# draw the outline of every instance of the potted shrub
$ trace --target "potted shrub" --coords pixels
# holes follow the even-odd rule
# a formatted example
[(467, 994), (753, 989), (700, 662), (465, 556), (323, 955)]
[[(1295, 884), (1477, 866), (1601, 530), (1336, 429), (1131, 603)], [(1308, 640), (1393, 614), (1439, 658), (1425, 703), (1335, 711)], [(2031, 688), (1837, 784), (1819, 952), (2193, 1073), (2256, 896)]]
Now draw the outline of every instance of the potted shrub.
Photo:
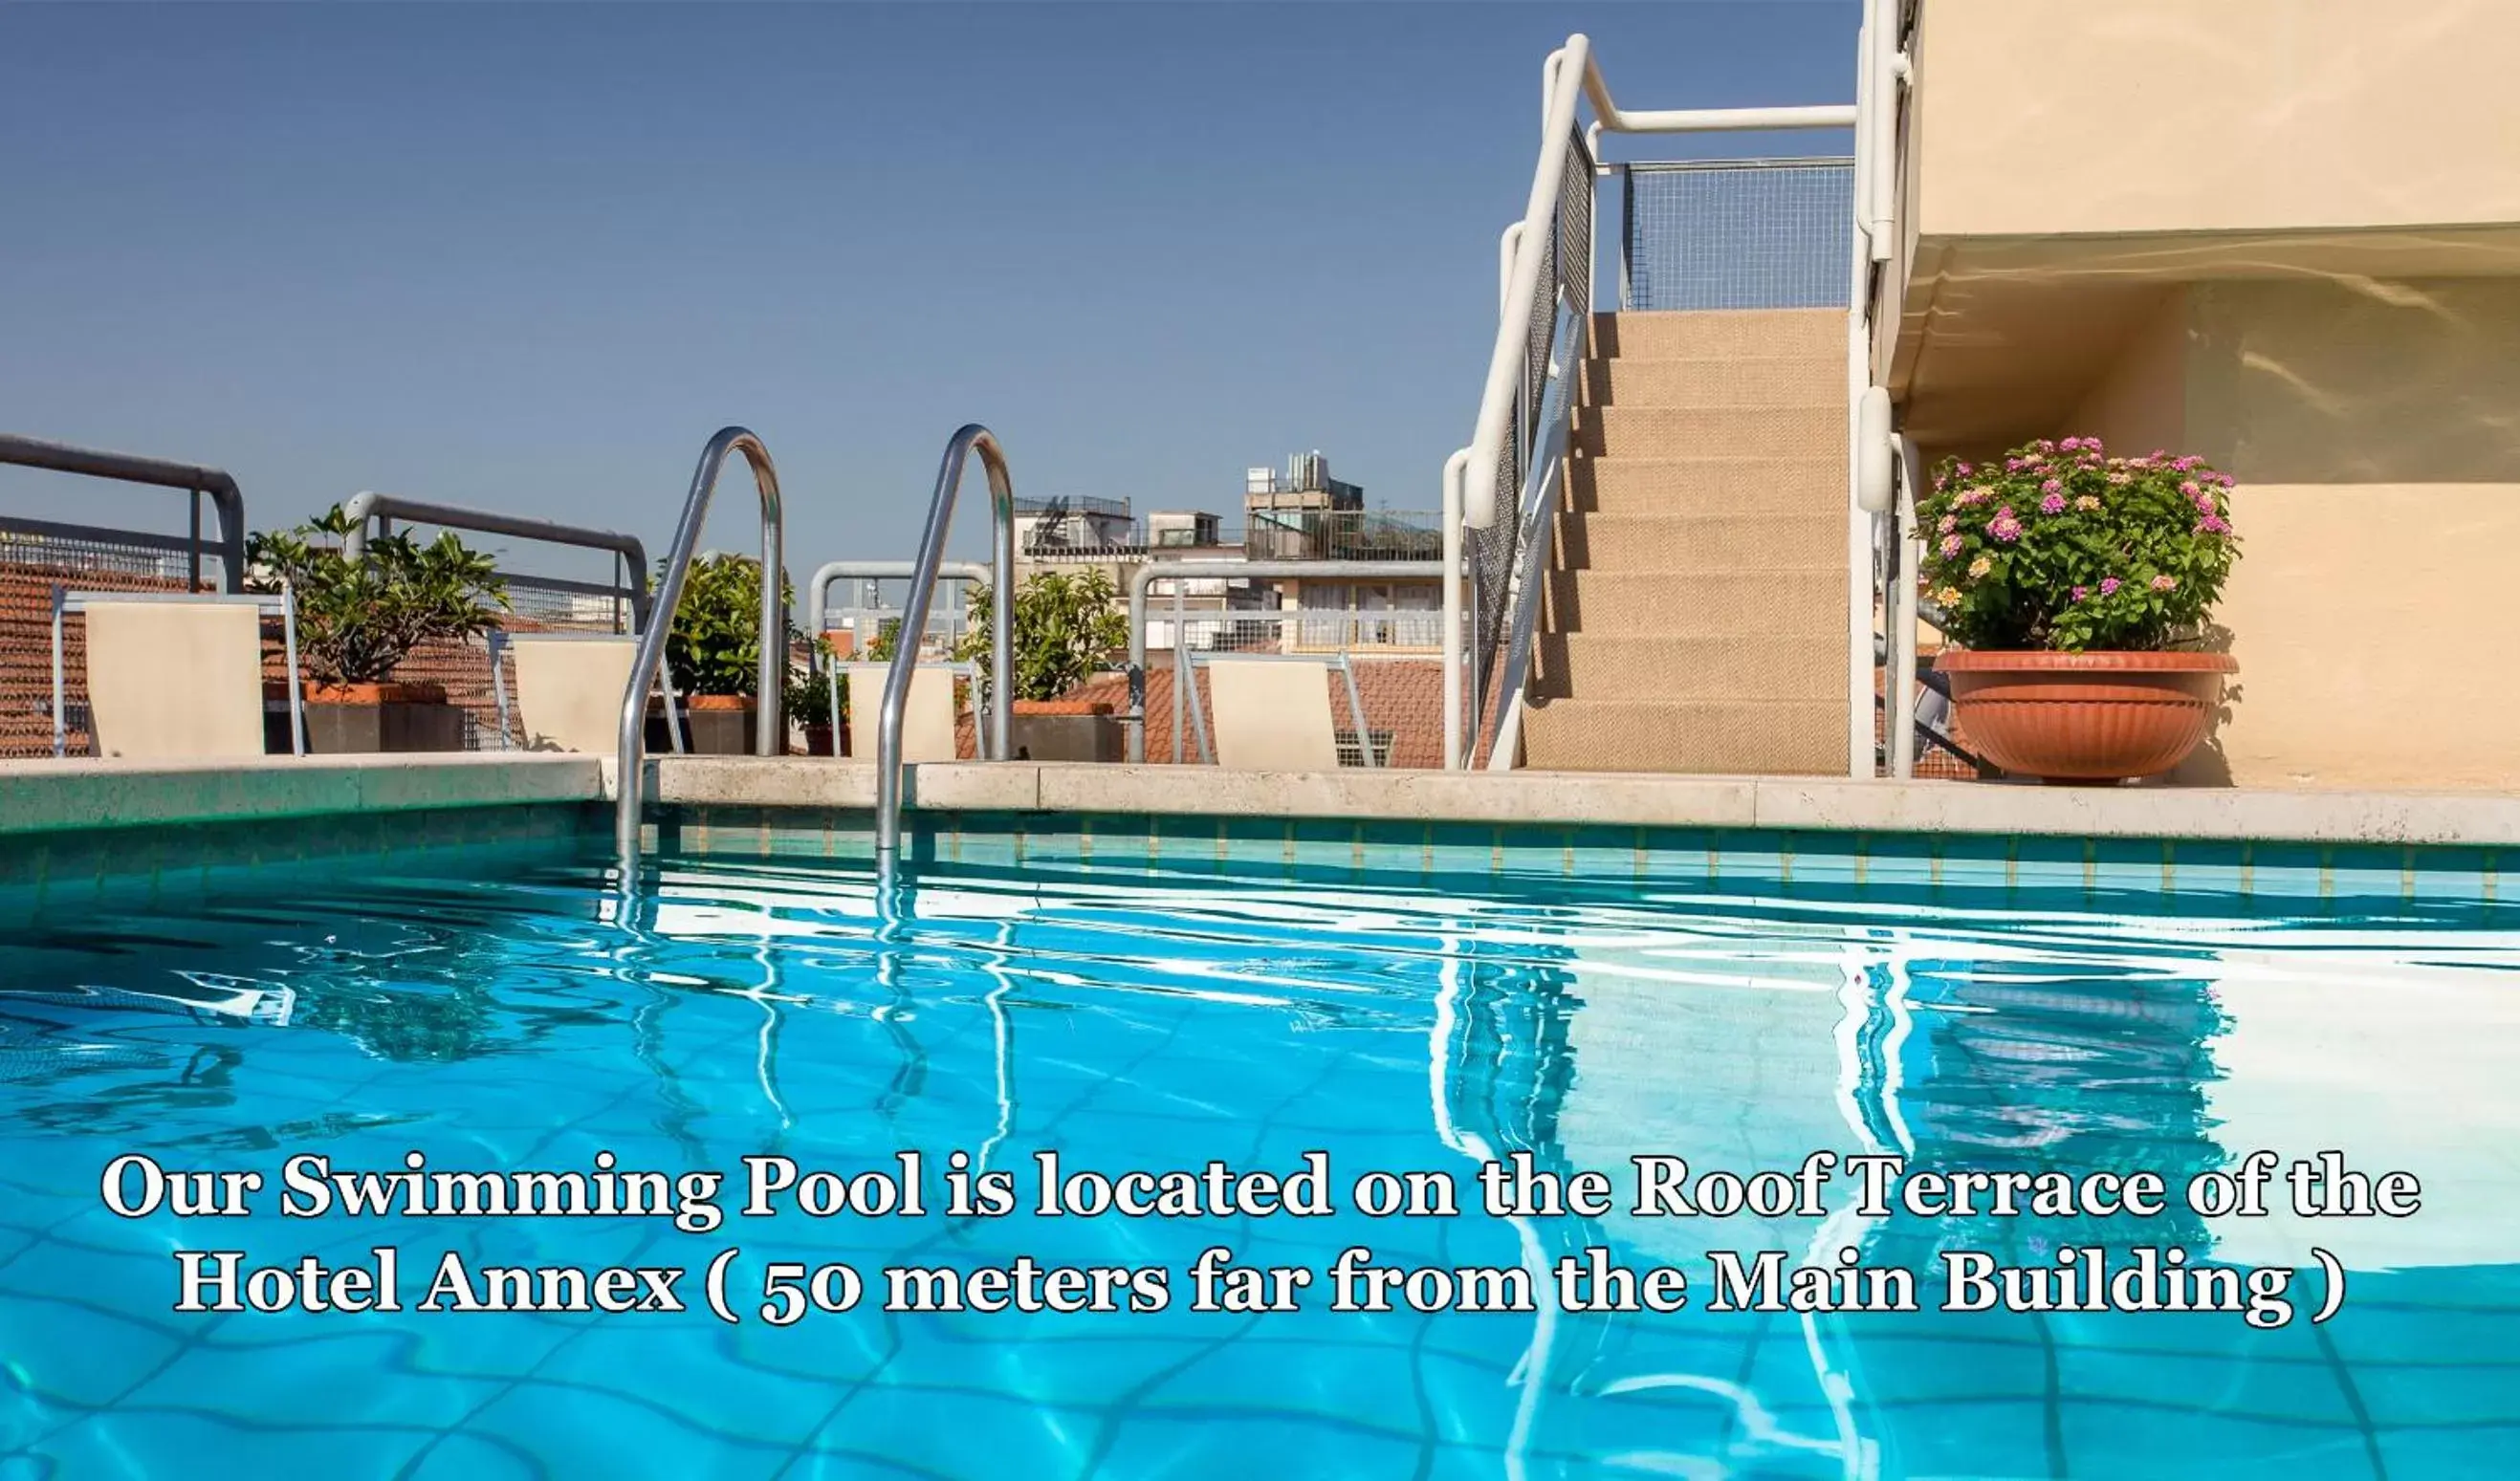
[[(804, 731), (807, 755), (824, 756), (847, 754), (846, 734), (848, 695), (847, 677), (836, 672), (836, 657), (827, 641), (818, 639), (815, 644), (819, 666), (793, 670), (788, 681), (788, 700), (792, 714)], [(840, 729), (834, 734), (832, 702), (836, 688)]]
[[(1050, 761), (1120, 761), (1126, 752), (1123, 725), (1110, 703), (1070, 697), (1072, 692), (1104, 664), (1110, 651), (1128, 644), (1127, 618), (1116, 604), (1116, 590), (1105, 571), (1090, 569), (1079, 572), (1041, 571), (1016, 589), (1012, 621), (1013, 712), (1010, 750), (1014, 758)], [(953, 656), (976, 662), (982, 675), (991, 672), (991, 595), (983, 589), (971, 597), (967, 631)]]
[(2233, 659), (2200, 648), (2205, 620), (2238, 553), (2228, 516), (2230, 478), (2190, 456), (2108, 457), (2098, 438), (2071, 437), (2015, 448), (1999, 466), (1947, 460), (1917, 510), (1926, 551), (1918, 575), (1929, 614), (1960, 651), (1943, 652), (1934, 667), (1949, 676), (1960, 726), (1974, 745), (2005, 770), (2060, 783), (2112, 782), (2170, 771), (2203, 741)]
[(463, 711), (448, 700), (442, 684), (396, 681), (397, 668), (426, 644), (469, 641), (489, 632), (509, 603), (489, 558), (465, 546), (451, 531), (425, 545), (405, 534), (374, 535), (355, 563), (341, 553), (349, 522), (338, 506), (290, 531), (256, 533), (248, 545), (256, 589), (276, 592), (285, 581), (293, 593), (310, 751), (328, 753), (462, 749), (464, 741)]
[[(752, 753), (759, 724), (758, 666), (760, 655), (760, 562), (753, 558), (718, 553), (701, 556), (691, 565), (668, 634), (666, 660), (674, 688), (686, 707), (691, 750), (695, 754), (737, 755)], [(783, 606), (789, 596), (783, 581)]]

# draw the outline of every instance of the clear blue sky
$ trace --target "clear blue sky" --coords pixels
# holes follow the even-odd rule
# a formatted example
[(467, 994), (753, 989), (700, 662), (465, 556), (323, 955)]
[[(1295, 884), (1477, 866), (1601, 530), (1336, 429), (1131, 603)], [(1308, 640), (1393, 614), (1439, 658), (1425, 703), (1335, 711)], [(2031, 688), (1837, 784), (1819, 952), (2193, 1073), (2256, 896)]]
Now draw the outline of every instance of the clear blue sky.
[[(1444, 456), (1467, 439), (1493, 333), (1496, 235), (1521, 209), (1536, 153), (1539, 65), (1569, 30), (1587, 31), (1624, 104), (1649, 108), (1851, 101), (1854, 0), (1734, 4), (1103, 5), (0, 7), (1, 429), (226, 466), (242, 479), (256, 526), (288, 522), (365, 486), (625, 526), (661, 545), (702, 441), (729, 421), (762, 432), (788, 488), (790, 564), (908, 555), (945, 437), (968, 419), (1000, 430), (1022, 493), (1126, 496), (1139, 508), (1238, 509), (1239, 470), (1316, 447), (1381, 507), (1433, 509)], [(0, 469), (0, 510), (181, 528), (178, 500)], [(736, 471), (709, 528), (711, 545), (748, 545), (748, 495)], [(590, 558), (523, 557), (520, 567), (591, 575)], [(976, 550), (981, 521), (966, 517), (956, 543)]]

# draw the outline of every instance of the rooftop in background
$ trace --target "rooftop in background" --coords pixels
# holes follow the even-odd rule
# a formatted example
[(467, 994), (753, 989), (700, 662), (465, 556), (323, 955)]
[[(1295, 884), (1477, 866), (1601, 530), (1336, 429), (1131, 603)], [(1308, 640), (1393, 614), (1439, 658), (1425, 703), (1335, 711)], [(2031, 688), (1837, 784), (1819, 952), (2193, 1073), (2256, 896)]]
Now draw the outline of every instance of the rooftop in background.
[(1082, 516), (1017, 516), (1018, 552), (1031, 561), (1128, 560), (1208, 554), (1224, 559), (1283, 560), (1440, 560), (1442, 542), (1439, 513), (1291, 508), (1251, 510), (1243, 526), (1226, 525), (1217, 515), (1188, 512), (1156, 513), (1140, 521), (1102, 521)]
[(1238, 553), (1255, 560), (1440, 560), (1441, 516), (1430, 512), (1367, 511), (1363, 486), (1331, 477), (1327, 457), (1318, 450), (1289, 456), (1282, 471), (1260, 466), (1245, 469), (1242, 526), (1232, 526), (1216, 512), (1191, 509), (1159, 510), (1136, 519), (1130, 499), (1087, 496), (1019, 497), (1015, 502), (1017, 545), (1024, 558), (1036, 561), (1124, 561), (1158, 552), (1173, 556), (1198, 551), (1229, 558)]

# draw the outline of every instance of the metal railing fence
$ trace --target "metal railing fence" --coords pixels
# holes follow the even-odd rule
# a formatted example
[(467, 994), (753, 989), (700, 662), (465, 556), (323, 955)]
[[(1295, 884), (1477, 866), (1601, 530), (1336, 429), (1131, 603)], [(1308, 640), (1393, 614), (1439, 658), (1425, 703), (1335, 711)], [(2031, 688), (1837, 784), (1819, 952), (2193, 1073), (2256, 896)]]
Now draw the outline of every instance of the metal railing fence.
[(1855, 160), (1841, 157), (1624, 163), (1613, 168), (1621, 187), (1620, 307), (1628, 311), (1846, 308), (1850, 290), (1848, 265), (1854, 235)]

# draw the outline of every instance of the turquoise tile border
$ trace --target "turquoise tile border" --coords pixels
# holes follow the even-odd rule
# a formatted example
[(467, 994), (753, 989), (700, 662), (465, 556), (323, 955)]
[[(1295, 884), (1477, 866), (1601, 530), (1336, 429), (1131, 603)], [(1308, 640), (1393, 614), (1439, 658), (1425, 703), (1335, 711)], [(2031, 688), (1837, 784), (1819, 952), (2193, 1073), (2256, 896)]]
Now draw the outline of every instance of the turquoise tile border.
[[(1958, 907), (1974, 903), (2082, 910), (2132, 909), (2185, 916), (2280, 914), (2320, 919), (2451, 911), (2493, 916), (2506, 896), (2497, 849), (1970, 834), (1689, 829), (1214, 816), (929, 812), (906, 818), (905, 853), (914, 866), (1036, 875), (1158, 877), (1237, 875), (1337, 884), (1439, 888), (1451, 880), (1486, 891), (1523, 887), (1632, 898), (1639, 893), (1715, 893), (1819, 901), (1854, 899)], [(871, 855), (870, 818), (860, 811), (686, 806), (668, 809), (656, 831), (667, 853), (866, 861)]]
[(151, 906), (162, 900), (223, 890), (243, 890), (338, 872), (350, 863), (370, 872), (409, 868), (416, 872), (472, 866), (494, 854), (504, 861), (578, 857), (609, 832), (610, 809), (592, 803), (561, 803), (448, 808), (382, 813), (337, 813), (291, 819), (284, 825), (256, 820), (27, 834), (0, 849), (0, 921), (18, 921), (107, 906)]

